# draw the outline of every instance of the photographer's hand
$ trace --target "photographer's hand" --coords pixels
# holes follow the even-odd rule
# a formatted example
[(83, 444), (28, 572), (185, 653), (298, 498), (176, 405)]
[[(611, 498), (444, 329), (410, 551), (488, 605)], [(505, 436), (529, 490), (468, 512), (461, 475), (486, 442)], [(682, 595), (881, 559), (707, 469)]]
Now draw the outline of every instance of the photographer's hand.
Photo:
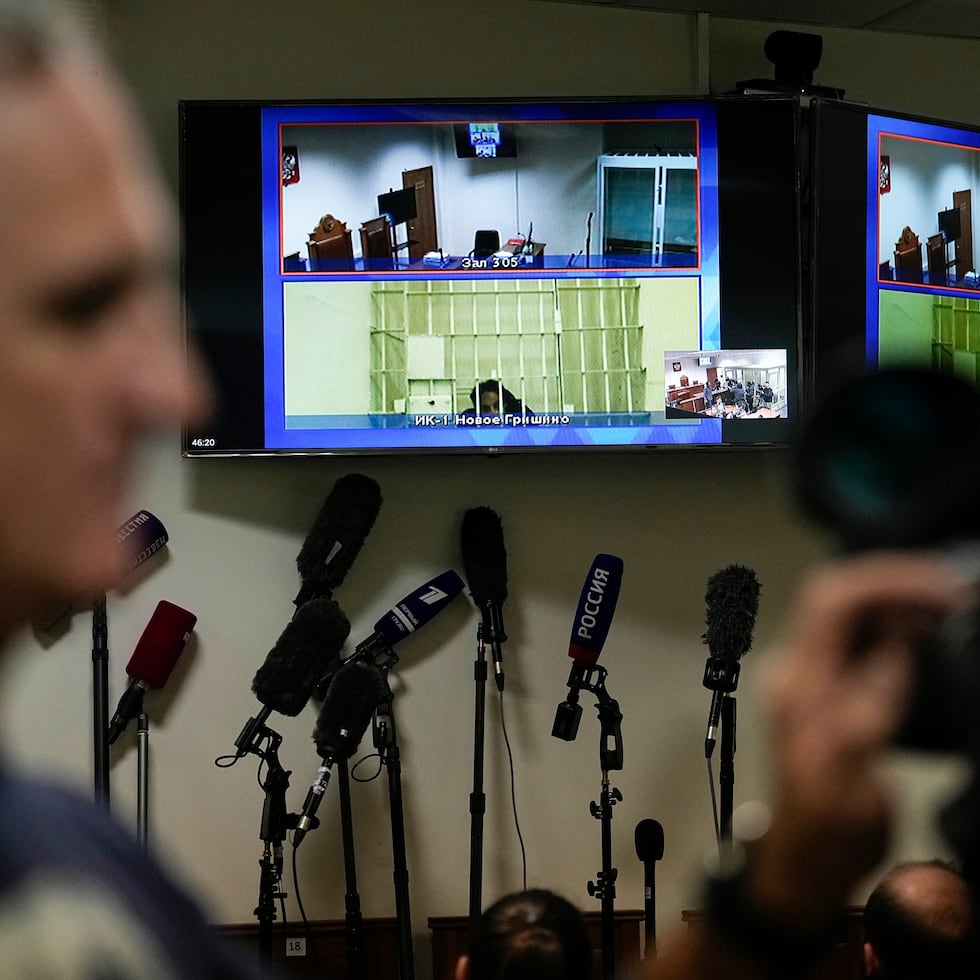
[(818, 924), (838, 909), (855, 883), (883, 857), (890, 825), (889, 793), (876, 764), (904, 718), (913, 668), (913, 657), (925, 634), (972, 597), (972, 589), (952, 568), (933, 555), (903, 552), (870, 554), (820, 566), (806, 577), (787, 622), (781, 662), (774, 672), (770, 691), (775, 771), (773, 824), (760, 844), (748, 877), (757, 897), (805, 926)]
[[(925, 630), (973, 598), (974, 591), (954, 569), (932, 554), (875, 553), (819, 566), (806, 576), (788, 617), (778, 665), (770, 689), (774, 775), (773, 817), (769, 831), (749, 848), (741, 892), (754, 915), (794, 935), (818, 935), (839, 912), (852, 888), (883, 857), (891, 821), (888, 790), (876, 765), (903, 718), (912, 675), (913, 657)], [(689, 935), (664, 947), (653, 972), (654, 977), (722, 980), (766, 975), (753, 960), (752, 951), (715, 934), (709, 927), (699, 935)]]

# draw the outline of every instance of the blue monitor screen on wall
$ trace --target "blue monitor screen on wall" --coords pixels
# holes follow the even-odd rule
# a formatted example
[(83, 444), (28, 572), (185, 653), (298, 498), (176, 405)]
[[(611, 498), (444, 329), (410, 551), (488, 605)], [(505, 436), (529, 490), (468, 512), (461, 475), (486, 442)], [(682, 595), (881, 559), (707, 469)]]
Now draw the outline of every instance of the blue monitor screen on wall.
[(972, 189), (980, 185), (980, 130), (952, 123), (897, 114), (849, 104), (828, 102), (813, 105), (814, 195), (813, 366), (817, 385), (832, 384), (872, 368), (912, 365), (961, 374), (974, 381), (980, 378), (980, 293), (972, 216)]
[[(184, 434), (185, 455), (541, 451), (782, 445), (789, 441), (798, 408), (799, 248), (797, 145), (798, 106), (789, 98), (314, 103), (181, 103), (182, 280), (189, 337), (202, 354), (217, 388), (218, 410), (208, 424)], [(462, 130), (474, 154), (459, 153)]]

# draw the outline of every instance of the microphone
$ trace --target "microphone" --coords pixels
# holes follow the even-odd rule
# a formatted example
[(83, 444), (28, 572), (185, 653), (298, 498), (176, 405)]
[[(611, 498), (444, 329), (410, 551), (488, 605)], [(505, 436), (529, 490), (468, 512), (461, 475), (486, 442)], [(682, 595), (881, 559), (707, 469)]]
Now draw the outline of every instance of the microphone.
[(382, 501), (379, 485), (371, 478), (357, 473), (344, 476), (337, 480), (321, 508), (295, 560), (303, 584), (294, 602), (297, 607), (315, 596), (330, 597), (334, 588), (340, 585), (360, 550), (378, 515)]
[[(115, 540), (119, 549), (122, 573), (127, 575), (166, 545), (169, 539), (167, 532), (161, 521), (148, 511), (141, 510), (118, 527), (114, 533)], [(71, 601), (64, 601), (58, 605), (42, 612), (35, 621), (35, 627), (46, 632), (54, 630), (56, 626), (76, 611), (75, 603)]]
[[(374, 625), (374, 632), (356, 647), (354, 653), (341, 662), (340, 666), (358, 660), (371, 660), (377, 667), (387, 667), (396, 661), (392, 648), (395, 644), (427, 623), (446, 607), (463, 590), (464, 582), (454, 570), (447, 570), (413, 591), (385, 613)], [(333, 675), (328, 671), (316, 686), (315, 695), (321, 701)]]
[(254, 676), (252, 690), (263, 706), (258, 715), (249, 719), (235, 742), (237, 759), (255, 749), (265, 723), (272, 711), (293, 717), (298, 715), (306, 705), (318, 681), (338, 658), (351, 629), (349, 622), (335, 600), (321, 597), (307, 601), (297, 609), (294, 616)]
[(308, 831), (319, 826), (316, 814), (326, 790), (333, 766), (339, 761), (349, 759), (354, 753), (384, 692), (384, 685), (378, 667), (363, 661), (347, 662), (334, 674), (327, 691), (313, 733), (313, 739), (322, 762), (315, 774), (301, 811), (293, 837), (293, 848), (298, 847)]
[(714, 749), (724, 695), (734, 692), (737, 687), (741, 657), (751, 646), (760, 588), (755, 572), (745, 566), (732, 564), (709, 577), (706, 594), (706, 630), (702, 637), (709, 649), (702, 685), (713, 692), (709, 712), (705, 744), (705, 757), (710, 758)]
[(124, 564), (124, 571), (128, 574), (167, 544), (169, 537), (165, 528), (158, 518), (146, 510), (141, 510), (117, 528), (115, 535), (116, 542), (122, 552)]
[(297, 716), (307, 704), (317, 682), (337, 659), (350, 631), (349, 621), (335, 601), (326, 597), (309, 600), (300, 607), (254, 676), (251, 690), (265, 707), (291, 717)]
[(482, 613), (482, 635), (491, 645), (495, 681), (499, 691), (504, 691), (504, 674), (500, 644), (507, 639), (503, 623), (501, 606), (507, 597), (507, 579), (506, 554), (500, 517), (489, 507), (477, 507), (465, 512), (461, 529), (461, 543), (465, 574), (474, 603)]
[(637, 856), (644, 866), (644, 902), (646, 947), (645, 956), (649, 958), (656, 932), (655, 913), (655, 863), (663, 858), (664, 850), (664, 833), (662, 825), (654, 819), (643, 819), (636, 826), (634, 836), (635, 849)]
[(150, 688), (159, 689), (166, 683), (197, 621), (196, 615), (166, 600), (161, 600), (139, 639), (126, 668), (130, 683), (120, 700), (108, 728), (108, 744), (113, 744), (128, 725), (129, 721), (141, 712), (144, 692)]
[(606, 639), (620, 590), (624, 565), (621, 558), (606, 554), (597, 554), (585, 579), (572, 628), (568, 653), (574, 661), (568, 679), (568, 698), (558, 705), (552, 732), (553, 736), (568, 741), (575, 740), (583, 708), (577, 703), (579, 692), (589, 673), (595, 666)]

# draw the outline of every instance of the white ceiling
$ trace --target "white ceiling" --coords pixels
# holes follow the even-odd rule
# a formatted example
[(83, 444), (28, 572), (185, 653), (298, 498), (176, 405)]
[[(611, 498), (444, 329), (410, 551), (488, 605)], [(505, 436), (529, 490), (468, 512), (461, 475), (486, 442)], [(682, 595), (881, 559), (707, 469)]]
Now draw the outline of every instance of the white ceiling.
[(980, 38), (980, 0), (549, 0), (553, 2), (589, 3), (593, 5), (648, 9), (652, 11), (695, 14), (701, 12), (716, 17), (826, 27), (881, 30), (904, 33), (967, 38)]

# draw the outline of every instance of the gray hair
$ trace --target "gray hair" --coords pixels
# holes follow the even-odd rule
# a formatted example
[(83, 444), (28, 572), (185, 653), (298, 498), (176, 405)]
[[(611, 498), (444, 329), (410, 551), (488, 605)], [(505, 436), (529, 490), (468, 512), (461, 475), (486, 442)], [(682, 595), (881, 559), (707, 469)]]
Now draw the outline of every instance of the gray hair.
[(70, 34), (77, 34), (77, 26), (72, 26), (75, 20), (72, 16), (67, 4), (56, 0), (0, 0), (0, 80), (29, 73), (43, 64), (53, 49)]

